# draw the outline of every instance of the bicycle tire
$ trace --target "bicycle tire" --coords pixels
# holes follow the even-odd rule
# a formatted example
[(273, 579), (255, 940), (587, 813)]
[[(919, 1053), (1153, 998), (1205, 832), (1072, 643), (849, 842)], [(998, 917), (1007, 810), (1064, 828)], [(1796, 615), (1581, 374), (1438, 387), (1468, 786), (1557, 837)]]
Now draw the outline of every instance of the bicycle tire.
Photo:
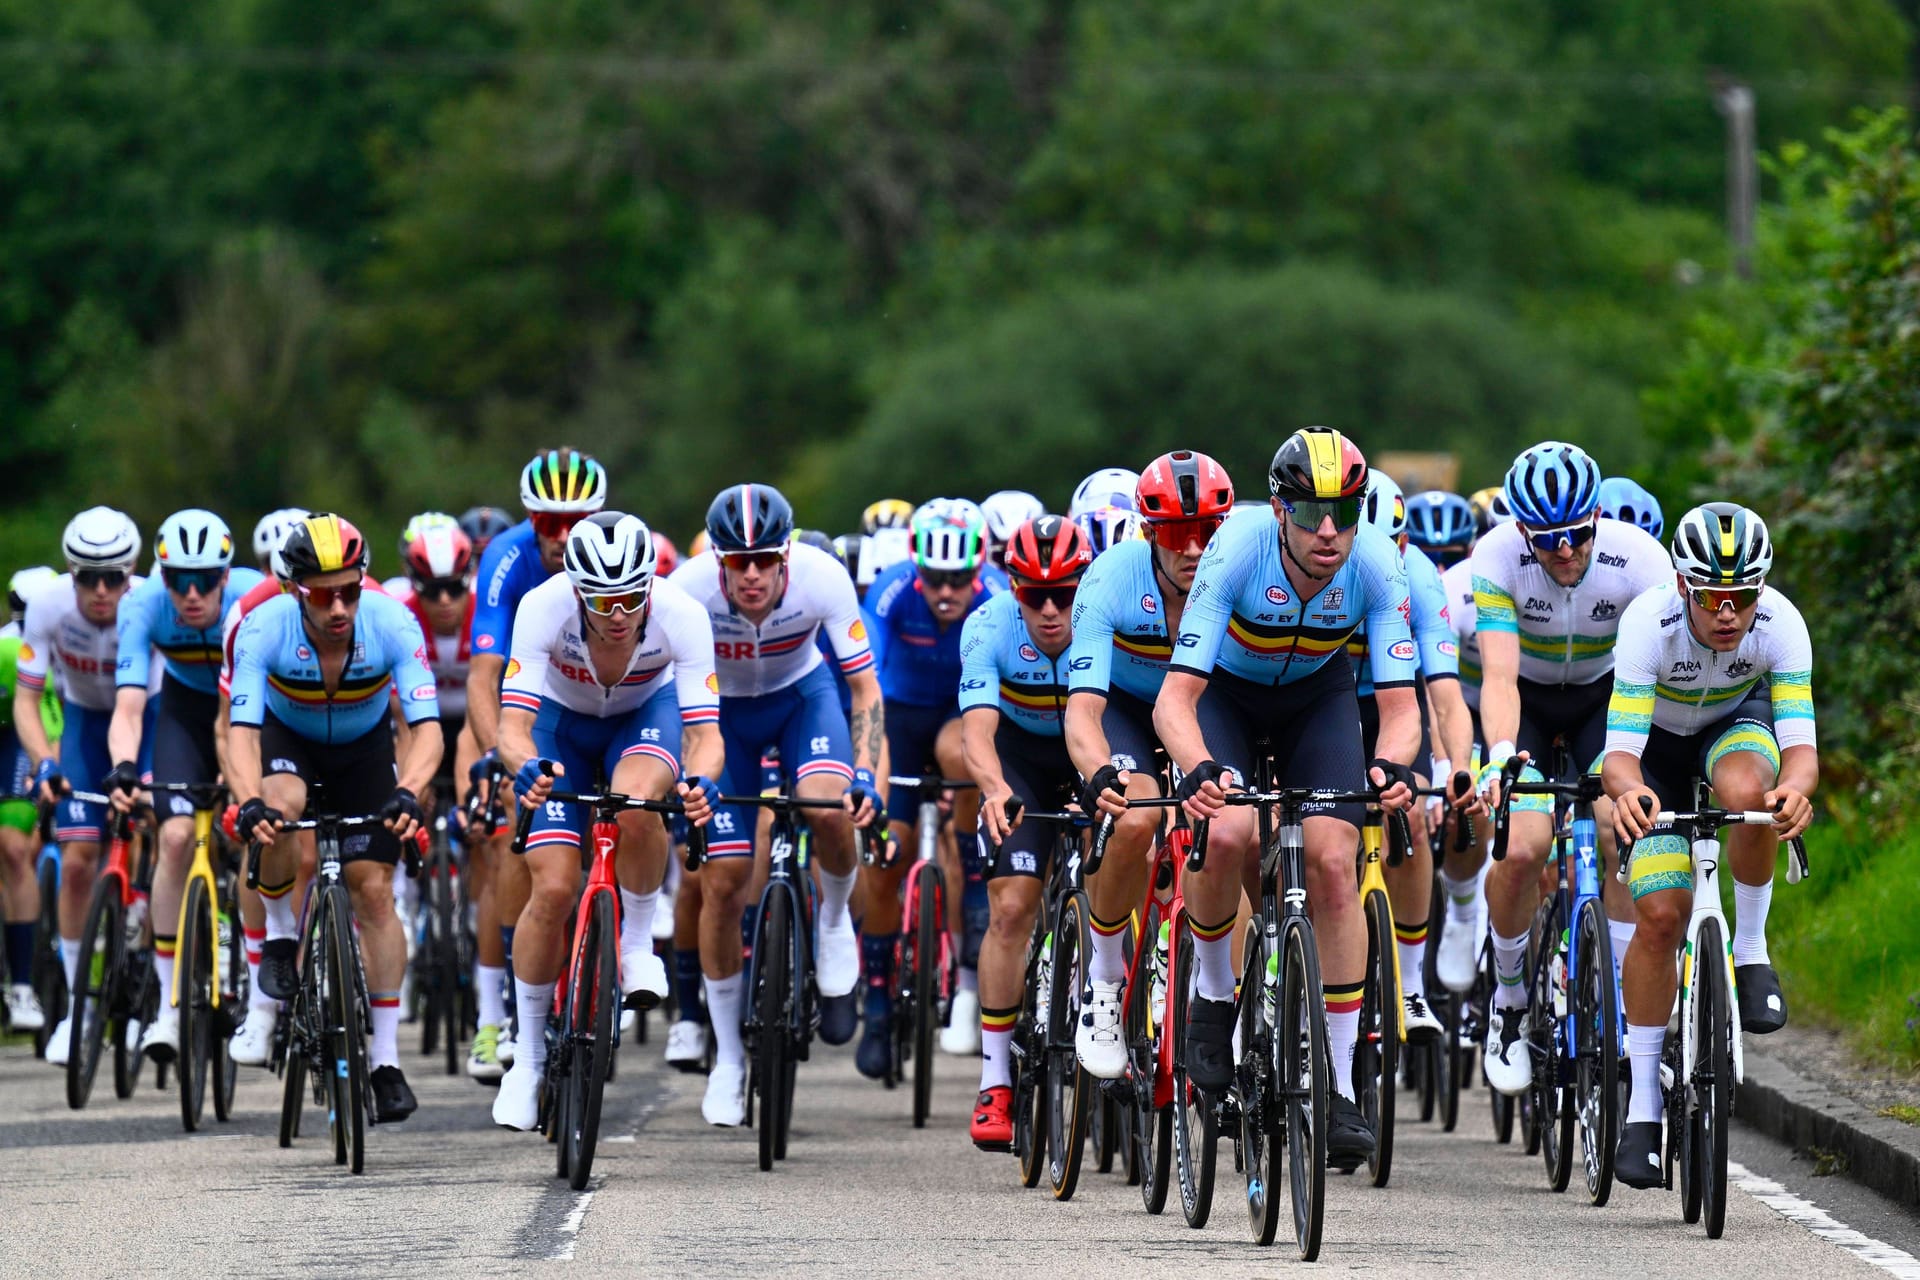
[(1325, 1207), (1326, 1143), (1331, 1084), (1323, 988), (1317, 948), (1310, 923), (1302, 918), (1291, 918), (1283, 925), (1281, 990), (1279, 1002), (1280, 1026), (1290, 1042), (1281, 1046), (1287, 1050), (1280, 1063), (1282, 1094), (1288, 1106), (1285, 1117), (1289, 1178), (1299, 1259), (1316, 1261), (1322, 1245)]
[(1536, 919), (1546, 931), (1536, 933), (1539, 961), (1533, 968), (1531, 989), (1530, 1046), (1534, 1069), (1535, 1109), (1540, 1128), (1540, 1149), (1550, 1189), (1564, 1193), (1571, 1181), (1576, 1122), (1573, 1082), (1562, 1048), (1562, 1018), (1555, 1017), (1553, 961), (1559, 955), (1570, 924), (1562, 914), (1563, 903), (1556, 897), (1543, 902), (1544, 914)]
[(153, 973), (149, 953), (143, 949), (128, 952), (126, 971), (133, 989), (127, 1000), (125, 1012), (114, 1027), (115, 1095), (122, 1099), (132, 1098), (137, 1090), (145, 1059), (138, 1051), (138, 1039), (133, 1033), (134, 1022), (144, 1025), (157, 1013), (157, 979)]
[(33, 988), (45, 1013), (42, 1027), (32, 1034), (35, 1057), (43, 1058), (58, 1021), (53, 1012), (69, 1008), (70, 992), (54, 940), (59, 936), (57, 908), (61, 871), (58, 859), (40, 859), (36, 872), (41, 902), (41, 914), (33, 960), (27, 980)]
[(788, 1032), (790, 996), (794, 975), (791, 968), (793, 924), (791, 899), (786, 890), (770, 888), (762, 903), (753, 956), (755, 1013), (758, 1030), (753, 1070), (760, 1103), (757, 1119), (759, 1169), (770, 1172), (775, 1164), (786, 1073), (786, 1060), (791, 1048)]
[(599, 892), (590, 911), (578, 979), (591, 983), (583, 989), (577, 987), (568, 1030), (573, 1042), (571, 1098), (568, 1108), (568, 1125), (561, 1141), (569, 1148), (569, 1186), (576, 1191), (586, 1189), (595, 1157), (605, 1086), (612, 1063), (619, 999), (618, 936), (611, 893)]
[[(109, 1023), (119, 1015), (118, 991), (124, 980), (122, 974), (125, 939), (121, 887), (117, 875), (102, 875), (96, 880), (82, 930), (76, 968), (77, 981), (82, 989), (72, 995), (72, 1012), (65, 1077), (67, 1103), (72, 1110), (85, 1109), (94, 1083)], [(92, 976), (97, 960), (101, 973), (97, 987)]]
[(1582, 905), (1575, 934), (1575, 953), (1578, 959), (1579, 982), (1572, 996), (1574, 1027), (1578, 1042), (1574, 1076), (1574, 1102), (1580, 1130), (1584, 1179), (1591, 1203), (1597, 1207), (1607, 1204), (1613, 1185), (1613, 1159), (1619, 1124), (1619, 1036), (1611, 941), (1602, 903), (1596, 898)]
[(1044, 1065), (1040, 1045), (1041, 1003), (1050, 980), (1051, 945), (1044, 912), (1037, 914), (1028, 949), (1021, 1004), (1016, 1019), (1010, 1054), (1013, 1132), (1013, 1143), (1023, 1188), (1037, 1187), (1046, 1167)]
[(1469, 999), (1466, 995), (1450, 993), (1445, 1006), (1445, 1039), (1441, 1048), (1446, 1064), (1439, 1094), (1439, 1116), (1443, 1132), (1451, 1133), (1457, 1130), (1462, 1089), (1473, 1064), (1472, 1044), (1464, 1035), (1465, 1010)]
[(297, 1031), (305, 1022), (304, 997), (296, 992), (296, 997), (283, 1016), (291, 1020), (285, 1059), (283, 1065), (283, 1092), (278, 1130), (278, 1146), (289, 1149), (298, 1133), (307, 1080), (307, 1048), (304, 1033)]
[(915, 970), (912, 990), (913, 1062), (912, 1124), (916, 1129), (925, 1127), (930, 1114), (934, 1065), (934, 1041), (938, 1016), (939, 918), (942, 904), (941, 879), (937, 864), (923, 863), (914, 872), (918, 885), (914, 926), (915, 941)]
[[(1689, 1225), (1699, 1222), (1702, 1210), (1702, 1196), (1699, 1155), (1699, 1143), (1694, 1124), (1694, 1088), (1692, 1078), (1683, 1074), (1684, 1056), (1679, 1045), (1672, 1043), (1671, 1037), (1665, 1055), (1673, 1073), (1675, 1083), (1669, 1093), (1668, 1110), (1668, 1158), (1670, 1163), (1677, 1163), (1682, 1205), (1682, 1220)], [(1681, 1035), (1691, 1037), (1694, 1033), (1691, 1025), (1682, 1025)]]
[(331, 1078), (336, 1163), (346, 1163), (355, 1175), (364, 1172), (365, 1146), (367, 1069), (364, 1019), (366, 1006), (360, 999), (345, 889), (337, 884), (325, 889), (322, 900), (325, 905), (327, 1012), (335, 1066)]
[(437, 840), (434, 869), (430, 879), (431, 908), (430, 927), (433, 934), (434, 983), (443, 1044), (445, 1075), (457, 1076), (461, 1070), (460, 1045), (462, 1038), (462, 971), (459, 941), (459, 926), (455, 916), (457, 894), (451, 850), (442, 832)]
[(1100, 1093), (1089, 1108), (1087, 1136), (1096, 1171), (1103, 1174), (1111, 1173), (1118, 1152), (1117, 1141), (1110, 1128), (1112, 1100)]
[(1270, 1246), (1276, 1237), (1280, 1215), (1281, 1158), (1284, 1141), (1274, 1029), (1265, 1011), (1268, 944), (1261, 919), (1256, 916), (1247, 932), (1238, 1019), (1241, 1054), (1236, 1070), (1240, 1125), (1239, 1163), (1245, 1176), (1249, 1226), (1256, 1245)]
[[(236, 1013), (243, 1019), (248, 996), (244, 942), (234, 883), (229, 877), (218, 885), (217, 904), (225, 904), (224, 918), (227, 922), (227, 940), (219, 956), (220, 1004), (213, 1012), (213, 1041), (210, 1064), (216, 1120), (228, 1122), (233, 1114), (238, 1078), (238, 1065), (231, 1056), (231, 1038), (239, 1028)], [(216, 925), (215, 938), (220, 934)]]
[(1047, 1087), (1049, 1178), (1056, 1201), (1070, 1200), (1076, 1189), (1085, 1150), (1090, 1104), (1096, 1088), (1090, 1075), (1079, 1066), (1075, 1044), (1080, 997), (1086, 986), (1091, 943), (1088, 904), (1083, 892), (1065, 895), (1053, 933), (1055, 944), (1052, 984), (1044, 1038)]
[(179, 1046), (177, 1073), (183, 1125), (188, 1132), (197, 1131), (203, 1120), (213, 1038), (211, 990), (213, 979), (213, 935), (212, 904), (202, 880), (194, 875), (187, 880), (181, 930), (176, 951), (175, 985), (178, 992)]
[(1385, 1187), (1390, 1180), (1399, 1067), (1400, 988), (1395, 964), (1396, 946), (1391, 907), (1386, 893), (1376, 889), (1367, 894), (1363, 904), (1368, 936), (1368, 959), (1353, 1072), (1357, 1099), (1375, 1135), (1374, 1152), (1366, 1160), (1372, 1186)]
[(1732, 1054), (1733, 1016), (1728, 998), (1727, 949), (1718, 920), (1703, 920), (1695, 950), (1696, 1016), (1694, 1032), (1696, 1036), (1696, 1118), (1699, 1179), (1704, 1226), (1709, 1239), (1719, 1239), (1723, 1235), (1727, 1203), (1728, 1151), (1734, 1080)]
[(1219, 1125), (1217, 1113), (1210, 1100), (1187, 1077), (1184, 1048), (1184, 1030), (1188, 1024), (1194, 961), (1194, 941), (1184, 919), (1179, 929), (1173, 959), (1173, 979), (1169, 989), (1169, 1026), (1173, 1035), (1174, 1098), (1172, 1103), (1175, 1174), (1180, 1188), (1182, 1212), (1189, 1228), (1204, 1228), (1210, 1215), (1216, 1169)]
[[(1140, 961), (1128, 983), (1124, 1008), (1127, 1042), (1131, 1056), (1133, 1097), (1130, 1113), (1143, 1207), (1149, 1214), (1158, 1215), (1164, 1211), (1171, 1172), (1172, 1108), (1155, 1105), (1164, 1019), (1154, 1020), (1149, 1003), (1156, 981), (1165, 986), (1157, 944), (1144, 948)], [(1157, 938), (1161, 917), (1157, 904), (1150, 908), (1144, 923), (1147, 937)]]

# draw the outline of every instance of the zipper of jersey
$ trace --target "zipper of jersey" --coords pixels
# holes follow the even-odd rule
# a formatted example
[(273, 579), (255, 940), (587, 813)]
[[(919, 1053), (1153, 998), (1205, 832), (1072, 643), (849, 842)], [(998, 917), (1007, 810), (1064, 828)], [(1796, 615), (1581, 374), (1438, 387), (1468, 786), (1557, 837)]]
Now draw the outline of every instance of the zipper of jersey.
[(1566, 652), (1562, 670), (1561, 686), (1564, 690), (1570, 683), (1570, 670), (1574, 657), (1575, 635), (1573, 629), (1575, 616), (1573, 608), (1573, 601), (1576, 588), (1565, 588), (1564, 616), (1567, 620), (1566, 624), (1569, 628), (1566, 640)]

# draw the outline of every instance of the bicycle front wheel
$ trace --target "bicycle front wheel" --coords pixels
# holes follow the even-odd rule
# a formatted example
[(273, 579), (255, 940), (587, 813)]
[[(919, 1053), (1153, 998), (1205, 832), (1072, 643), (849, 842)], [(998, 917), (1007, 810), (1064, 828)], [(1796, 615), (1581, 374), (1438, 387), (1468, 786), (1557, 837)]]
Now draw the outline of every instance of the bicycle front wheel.
[(429, 885), (431, 899), (429, 923), (432, 939), (434, 1005), (441, 1023), (445, 1074), (455, 1077), (460, 1071), (460, 1047), (463, 1029), (463, 970), (460, 954), (460, 924), (456, 919), (457, 892), (451, 852), (443, 833), (436, 844), (436, 855)]
[(1695, 948), (1696, 1017), (1693, 1030), (1696, 1040), (1693, 1125), (1702, 1210), (1709, 1239), (1720, 1239), (1724, 1229), (1727, 1193), (1729, 1129), (1734, 1081), (1732, 1054), (1733, 1019), (1728, 993), (1726, 944), (1718, 920), (1703, 920)]
[(1310, 924), (1302, 918), (1290, 918), (1284, 926), (1278, 1033), (1279, 1067), (1288, 1153), (1288, 1169), (1299, 1258), (1303, 1261), (1316, 1261), (1322, 1242), (1325, 1203), (1326, 1135), (1331, 1085), (1323, 987), (1317, 949)]
[(1573, 1092), (1581, 1133), (1583, 1171), (1591, 1202), (1596, 1206), (1607, 1204), (1613, 1184), (1613, 1156), (1619, 1124), (1619, 1032), (1611, 941), (1602, 903), (1597, 898), (1582, 905), (1575, 936), (1578, 983), (1572, 995), (1573, 1028), (1577, 1038)]
[(58, 858), (42, 858), (38, 866), (37, 875), (41, 906), (40, 921), (30, 974), (13, 980), (30, 982), (46, 1015), (42, 1027), (32, 1035), (35, 1057), (44, 1057), (47, 1045), (59, 1020), (58, 1012), (69, 1007), (69, 990), (55, 940), (59, 935), (57, 910), (61, 869)]
[(912, 991), (912, 1011), (914, 1038), (912, 1054), (914, 1063), (912, 1115), (914, 1128), (924, 1128), (930, 1113), (934, 1063), (934, 1043), (938, 1022), (940, 953), (939, 940), (942, 904), (941, 879), (938, 867), (929, 861), (916, 868), (916, 912), (912, 924), (915, 940), (915, 960)]
[[(1133, 1132), (1133, 1145), (1140, 1172), (1139, 1182), (1145, 1211), (1156, 1216), (1164, 1210), (1171, 1174), (1172, 1111), (1169, 1106), (1157, 1105), (1155, 1096), (1162, 1088), (1162, 1046), (1165, 1034), (1164, 1008), (1153, 1008), (1153, 993), (1164, 994), (1167, 984), (1166, 963), (1156, 944), (1145, 946), (1127, 984), (1125, 1006), (1127, 1042), (1130, 1054), (1133, 1097), (1129, 1110)], [(1163, 918), (1157, 905), (1151, 905), (1144, 921), (1144, 936), (1157, 940)]]
[(178, 1079), (183, 1125), (188, 1132), (197, 1131), (203, 1118), (206, 1088), (213, 1042), (212, 1005), (214, 930), (212, 903), (203, 880), (196, 876), (188, 878), (182, 931), (177, 941), (175, 986), (178, 992), (179, 1040)]
[(1188, 1025), (1195, 968), (1194, 941), (1183, 915), (1176, 932), (1168, 1034), (1173, 1035), (1173, 1129), (1175, 1170), (1180, 1189), (1183, 1215), (1189, 1227), (1200, 1229), (1209, 1219), (1215, 1178), (1219, 1130), (1218, 1114), (1210, 1098), (1188, 1078), (1184, 1046), (1185, 1029)]
[(611, 892), (597, 892), (588, 916), (587, 935), (581, 944), (567, 1031), (572, 1044), (570, 1092), (561, 1144), (568, 1149), (568, 1176), (571, 1189), (584, 1190), (589, 1180), (596, 1151), (604, 1088), (612, 1063), (619, 997), (618, 938)]
[[(76, 982), (66, 1070), (66, 1091), (69, 1107), (76, 1110), (84, 1109), (92, 1090), (109, 1022), (121, 1017), (119, 992), (123, 982), (124, 924), (119, 881), (116, 875), (103, 875), (96, 881), (82, 931), (76, 970)], [(49, 1010), (49, 1022), (57, 1015)]]
[(1391, 908), (1386, 893), (1376, 890), (1368, 893), (1362, 905), (1368, 932), (1368, 964), (1363, 992), (1353, 1076), (1360, 1106), (1375, 1135), (1374, 1152), (1367, 1160), (1372, 1186), (1385, 1187), (1390, 1179), (1399, 1066), (1401, 1005)]
[(794, 976), (791, 964), (794, 925), (791, 896), (782, 889), (767, 893), (760, 912), (759, 935), (755, 942), (753, 955), (755, 1015), (758, 1026), (754, 1069), (760, 1102), (757, 1120), (760, 1170), (770, 1172), (777, 1158), (782, 1109), (786, 1100), (785, 1083), (791, 1046), (789, 1035), (789, 1009)]
[(346, 889), (335, 884), (324, 891), (322, 922), (325, 930), (324, 999), (333, 1067), (331, 1081), (330, 1115), (334, 1130), (336, 1163), (346, 1163), (356, 1175), (364, 1171), (367, 1079), (368, 1075), (365, 1024), (367, 1009), (359, 994)]
[(1091, 935), (1085, 896), (1074, 892), (1063, 901), (1054, 935), (1053, 977), (1044, 1038), (1048, 1101), (1049, 1175), (1056, 1200), (1069, 1200), (1075, 1191), (1084, 1152), (1090, 1097), (1095, 1088), (1089, 1075), (1079, 1067), (1075, 1045), (1080, 999), (1085, 987)]
[(1267, 983), (1268, 960), (1272, 952), (1261, 919), (1256, 917), (1247, 932), (1238, 1019), (1241, 1052), (1236, 1072), (1240, 1122), (1239, 1162), (1245, 1175), (1249, 1225), (1256, 1244), (1270, 1246), (1278, 1233), (1281, 1175), (1280, 1154), (1284, 1147), (1284, 1127), (1274, 1049), (1277, 994)]
[(243, 1019), (248, 995), (243, 933), (240, 922), (235, 887), (230, 878), (219, 885), (217, 928), (219, 1005), (212, 1011), (213, 1033), (210, 1060), (215, 1116), (224, 1123), (232, 1117), (239, 1068), (231, 1055), (231, 1038), (238, 1029), (237, 1019)]
[(1563, 1049), (1563, 1022), (1557, 1007), (1565, 1002), (1564, 976), (1556, 979), (1556, 969), (1564, 975), (1567, 922), (1563, 902), (1556, 896), (1545, 900), (1536, 916), (1530, 944), (1531, 974), (1529, 1030), (1533, 1075), (1531, 1090), (1540, 1137), (1540, 1149), (1551, 1190), (1564, 1192), (1571, 1180), (1575, 1119), (1571, 1073)]

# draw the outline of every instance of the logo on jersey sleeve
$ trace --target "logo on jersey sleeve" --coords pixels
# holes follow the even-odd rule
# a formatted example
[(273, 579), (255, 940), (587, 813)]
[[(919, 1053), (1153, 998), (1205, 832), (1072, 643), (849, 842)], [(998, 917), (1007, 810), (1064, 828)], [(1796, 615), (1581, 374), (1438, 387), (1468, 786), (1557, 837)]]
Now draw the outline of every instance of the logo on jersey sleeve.
[(437, 690), (436, 685), (430, 684), (416, 687), (409, 693), (409, 700), (416, 702), (429, 701), (436, 697)]
[(868, 634), (863, 621), (859, 619), (855, 619), (848, 629), (849, 638), (855, 641), (865, 641)]
[(31, 645), (23, 642), (20, 646), (18, 653), (18, 659), (22, 662), (30, 662), (34, 660), (35, 656), (35, 651)]
[(1400, 615), (1404, 623), (1411, 625), (1411, 619), (1410, 598), (1403, 597), (1397, 607), (1397, 611)]
[(709, 692), (718, 695), (720, 691), (717, 673), (709, 673), (705, 679), (705, 685)]
[(1440, 653), (1449, 657), (1456, 657), (1458, 651), (1455, 643), (1451, 641), (1443, 641), (1437, 646)]
[(1410, 641), (1401, 640), (1389, 647), (1389, 654), (1393, 657), (1400, 660), (1411, 660), (1414, 656), (1414, 647)]
[(517, 675), (523, 669), (517, 659), (509, 659), (504, 672), (505, 678), (510, 679)]

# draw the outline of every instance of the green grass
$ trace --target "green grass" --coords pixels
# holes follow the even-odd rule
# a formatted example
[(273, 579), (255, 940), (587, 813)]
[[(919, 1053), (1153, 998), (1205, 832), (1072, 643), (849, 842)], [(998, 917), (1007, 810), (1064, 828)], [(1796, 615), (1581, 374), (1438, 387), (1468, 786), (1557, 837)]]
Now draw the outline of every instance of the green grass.
[(1920, 1126), (1920, 1107), (1904, 1104), (1894, 1104), (1880, 1110), (1878, 1114), (1883, 1117), (1895, 1119), (1910, 1126)]

